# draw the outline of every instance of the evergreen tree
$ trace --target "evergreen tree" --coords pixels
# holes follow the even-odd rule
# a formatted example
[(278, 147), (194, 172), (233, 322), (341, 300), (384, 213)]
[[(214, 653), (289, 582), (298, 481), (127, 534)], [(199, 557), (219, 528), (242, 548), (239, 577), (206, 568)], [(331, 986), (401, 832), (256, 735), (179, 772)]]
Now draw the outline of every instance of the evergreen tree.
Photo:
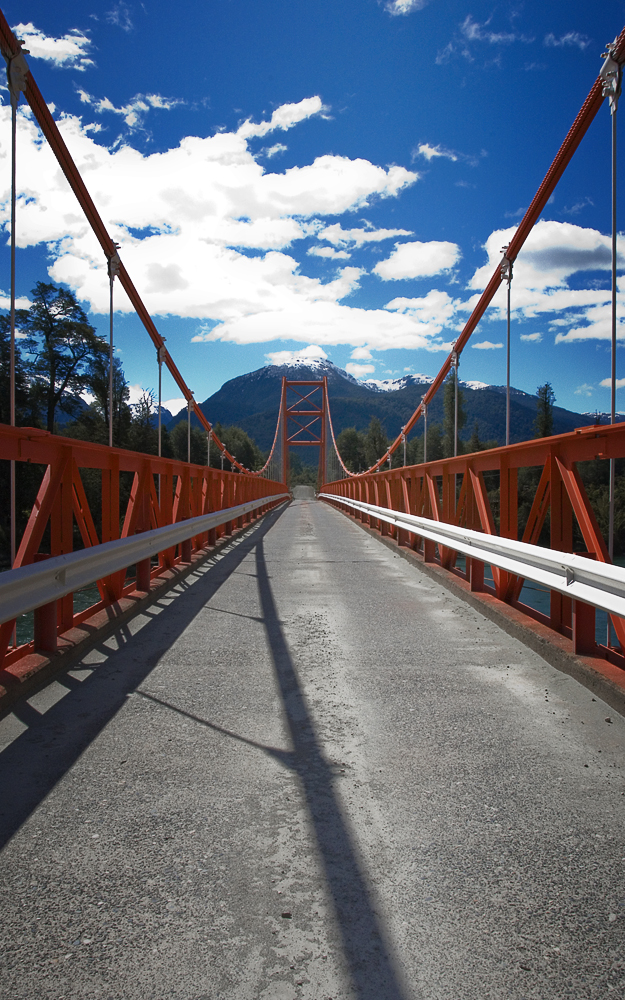
[(349, 427), (341, 431), (336, 440), (337, 447), (342, 459), (350, 471), (355, 472), (359, 472), (363, 471), (367, 468), (366, 447), (365, 435), (354, 427)]
[(38, 282), (32, 292), (33, 300), (29, 310), (18, 310), (15, 319), (21, 332), (26, 335), (25, 349), (33, 358), (30, 368), (35, 390), (42, 402), (47, 430), (53, 432), (57, 407), (71, 414), (76, 407), (73, 398), (89, 387), (95, 359), (107, 351), (107, 345), (96, 335), (95, 328), (88, 323), (86, 315), (71, 292), (50, 283)]
[(537, 388), (537, 415), (535, 423), (535, 437), (541, 438), (552, 435), (553, 431), (553, 408), (556, 396), (550, 383), (547, 382)]
[[(35, 401), (31, 394), (26, 369), (20, 348), (20, 340), (15, 343), (15, 388), (16, 422), (17, 426), (37, 426), (38, 422)], [(10, 424), (10, 316), (0, 315), (0, 423)]]
[(388, 446), (386, 435), (378, 418), (373, 416), (368, 428), (365, 440), (365, 454), (367, 467), (373, 465), (386, 451)]

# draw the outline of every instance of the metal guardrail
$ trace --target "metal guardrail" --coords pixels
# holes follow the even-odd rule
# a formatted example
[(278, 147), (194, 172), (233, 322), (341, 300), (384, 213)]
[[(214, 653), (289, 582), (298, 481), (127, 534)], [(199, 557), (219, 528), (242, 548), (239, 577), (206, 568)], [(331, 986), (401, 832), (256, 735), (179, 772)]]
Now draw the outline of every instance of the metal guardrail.
[(183, 521), (98, 545), (0, 573), (0, 624), (27, 612), (57, 600), (111, 574), (115, 573), (226, 522), (234, 520), (266, 504), (288, 498), (290, 494), (284, 493), (249, 501), (239, 505), (187, 519)]
[(489, 534), (331, 494), (321, 493), (319, 498), (354, 508), (385, 522), (518, 576), (541, 584), (573, 599), (625, 618), (625, 568), (588, 559), (581, 555), (571, 554)]

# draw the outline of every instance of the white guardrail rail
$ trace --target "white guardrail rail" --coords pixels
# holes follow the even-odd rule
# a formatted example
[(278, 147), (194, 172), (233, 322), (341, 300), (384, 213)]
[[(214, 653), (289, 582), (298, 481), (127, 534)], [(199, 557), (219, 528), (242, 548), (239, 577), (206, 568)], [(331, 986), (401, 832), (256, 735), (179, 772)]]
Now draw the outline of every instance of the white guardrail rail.
[(262, 498), (141, 533), (49, 559), (0, 573), (0, 624), (59, 599), (111, 574), (124, 569), (188, 539), (248, 513), (265, 504), (289, 499), (289, 494), (285, 493)]
[(449, 524), (334, 495), (321, 493), (318, 498), (339, 503), (371, 515), (390, 524), (521, 577), (618, 616), (625, 617), (625, 568), (592, 560), (580, 555), (566, 553)]

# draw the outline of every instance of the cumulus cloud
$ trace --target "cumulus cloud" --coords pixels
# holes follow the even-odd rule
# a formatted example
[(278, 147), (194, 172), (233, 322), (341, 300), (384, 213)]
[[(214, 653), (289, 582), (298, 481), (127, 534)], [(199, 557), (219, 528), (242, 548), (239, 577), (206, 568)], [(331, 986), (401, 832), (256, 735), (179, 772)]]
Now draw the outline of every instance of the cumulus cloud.
[(540, 343), (542, 340), (542, 335), (539, 331), (531, 334), (520, 334), (520, 340), (524, 342), (535, 343)]
[(350, 259), (351, 254), (342, 250), (338, 251), (331, 247), (322, 247), (312, 246), (307, 252), (308, 254), (329, 259)]
[(299, 102), (282, 105), (274, 111), (270, 121), (256, 124), (252, 123), (251, 119), (247, 119), (237, 130), (237, 134), (245, 139), (258, 136), (263, 136), (276, 129), (286, 131), (298, 123), (314, 115), (325, 115), (329, 109), (324, 106), (319, 95), (314, 97), (306, 98)]
[(266, 148), (262, 150), (260, 155), (264, 155), (266, 158), (270, 159), (279, 154), (283, 152), (287, 151), (287, 146), (281, 143), (277, 143), (270, 147)]
[(355, 360), (372, 360), (372, 356), (370, 350), (367, 346), (362, 346), (364, 347), (355, 348), (351, 353), (350, 357)]
[(357, 364), (351, 362), (346, 364), (345, 369), (347, 372), (356, 378), (360, 378), (364, 375), (371, 373), (375, 371), (375, 365)]
[[(398, 166), (383, 168), (367, 160), (327, 155), (278, 174), (259, 163), (240, 134), (224, 132), (207, 138), (187, 137), (175, 148), (146, 156), (128, 144), (112, 149), (99, 144), (81, 119), (65, 114), (57, 122), (112, 237), (121, 245), (121, 257), (152, 315), (174, 315), (208, 321), (196, 341), (224, 338), (239, 343), (271, 341), (278, 337), (325, 345), (339, 343), (437, 347), (439, 329), (384, 310), (355, 310), (344, 302), (357, 287), (363, 271), (345, 266), (330, 282), (302, 275), (299, 260), (285, 251), (295, 242), (322, 231), (326, 218), (362, 208), (374, 199), (394, 198), (417, 180), (417, 174)], [(68, 284), (96, 314), (108, 311), (106, 262), (50, 150), (31, 119), (20, 110), (18, 131), (20, 171), (18, 242), (21, 247), (45, 245), (51, 255), (50, 278)], [(10, 145), (10, 108), (0, 106), (0, 156), (7, 156)], [(0, 188), (0, 223), (6, 227), (10, 214), (9, 191)], [(131, 305), (119, 286), (114, 299), (118, 311), (131, 312)]]
[[(599, 384), (603, 387), (607, 388), (611, 388), (611, 378), (604, 378)], [(625, 387), (625, 378), (615, 379), (615, 385), (617, 389)]]
[(88, 36), (78, 29), (72, 29), (66, 34), (57, 38), (45, 35), (30, 22), (17, 24), (13, 29), (16, 37), (26, 42), (30, 53), (30, 57), (53, 63), (56, 67), (74, 69), (82, 71), (95, 64), (88, 54), (91, 45), (91, 41)]
[(471, 343), (471, 347), (475, 349), (484, 350), (490, 350), (503, 348), (503, 343), (494, 343), (490, 341), (486, 340), (484, 341), (475, 343)]
[[(354, 228), (347, 230), (337, 223), (324, 228), (317, 233), (318, 239), (330, 242), (336, 246), (360, 246), (367, 242), (379, 242), (397, 236), (407, 236), (412, 235), (411, 231), (396, 229)], [(415, 174), (415, 181), (420, 175)]]
[(389, 258), (379, 262), (372, 271), (385, 280), (396, 280), (432, 276), (450, 270), (461, 257), (460, 249), (457, 244), (443, 241), (422, 242), (416, 241), (408, 243), (396, 244), (396, 248)]
[(547, 47), (577, 47), (583, 51), (589, 46), (591, 41), (587, 36), (583, 35), (576, 31), (570, 31), (558, 38), (552, 33), (547, 34), (544, 39), (544, 45)]
[(162, 406), (170, 412), (174, 416), (187, 406), (187, 402), (185, 398), (174, 398), (169, 400), (163, 401)]
[(426, 6), (429, 0), (387, 0), (386, 9), (391, 15), (406, 15), (414, 11), (419, 10)]
[(318, 345), (311, 344), (299, 351), (290, 351), (286, 350), (274, 352), (270, 352), (265, 355), (269, 360), (270, 364), (275, 365), (280, 365), (294, 363), (300, 361), (325, 360), (329, 357), (324, 350)]
[(575, 394), (581, 395), (586, 397), (590, 397), (594, 390), (594, 386), (584, 383), (576, 388), (574, 391)]
[(423, 156), (429, 162), (435, 158), (447, 158), (454, 162), (458, 161), (458, 155), (452, 151), (445, 148), (440, 145), (432, 146), (427, 143), (423, 143), (418, 146), (414, 152), (413, 156)]
[[(609, 271), (611, 266), (610, 238), (596, 230), (554, 221), (540, 221), (533, 229), (515, 263), (512, 287), (512, 307), (518, 317), (531, 319), (546, 317), (556, 332), (556, 343), (596, 339), (610, 340), (610, 290), (597, 287), (593, 280), (581, 281), (578, 276), (584, 272)], [(470, 288), (482, 290), (502, 257), (501, 247), (510, 242), (516, 227), (493, 232), (487, 242), (488, 264), (476, 271), (469, 284)], [(619, 277), (618, 282), (619, 339), (625, 339), (625, 278)], [(491, 318), (503, 318), (505, 314), (506, 290), (502, 284), (487, 315)], [(618, 237), (618, 266), (621, 270), (625, 264), (625, 236)]]

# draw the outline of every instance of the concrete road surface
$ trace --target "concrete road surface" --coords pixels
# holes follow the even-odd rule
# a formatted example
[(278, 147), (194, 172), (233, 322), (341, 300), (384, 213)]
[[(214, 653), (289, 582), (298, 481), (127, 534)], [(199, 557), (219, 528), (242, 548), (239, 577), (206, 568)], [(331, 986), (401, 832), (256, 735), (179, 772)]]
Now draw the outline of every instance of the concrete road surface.
[(6, 1000), (340, 1000), (553, 1000), (625, 996), (625, 781), (625, 722), (610, 708), (338, 513), (300, 491), (293, 503), (273, 514), (91, 653), (78, 666), (0, 722), (2, 872), (0, 994)]

